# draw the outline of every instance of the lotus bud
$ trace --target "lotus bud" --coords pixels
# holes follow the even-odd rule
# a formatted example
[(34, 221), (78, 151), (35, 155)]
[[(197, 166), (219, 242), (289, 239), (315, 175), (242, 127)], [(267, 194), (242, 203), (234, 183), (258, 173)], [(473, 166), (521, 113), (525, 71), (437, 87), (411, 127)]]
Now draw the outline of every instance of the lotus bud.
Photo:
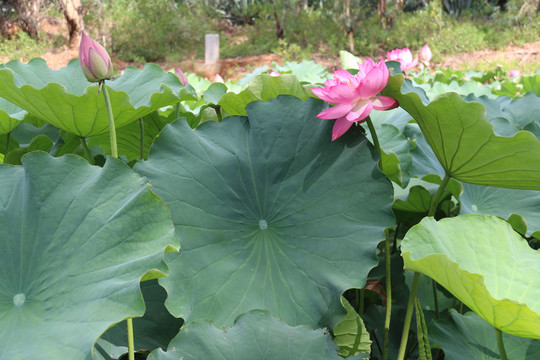
[(521, 76), (521, 72), (518, 70), (512, 70), (509, 72), (509, 76), (511, 77), (515, 77), (513, 78), (519, 77)]
[(88, 81), (93, 82), (99, 82), (111, 78), (113, 74), (113, 68), (110, 57), (104, 47), (102, 46), (83, 32), (81, 39), (79, 53), (79, 62), (84, 74)]
[(420, 61), (427, 65), (428, 65), (432, 57), (432, 53), (428, 45), (429, 44), (425, 44), (421, 50), (419, 55)]
[(213, 79), (213, 82), (218, 83), (224, 83), (224, 79), (218, 74), (216, 74)]
[(175, 74), (179, 79), (183, 86), (186, 86), (188, 83), (188, 81), (185, 75), (179, 67), (176, 67), (175, 72)]

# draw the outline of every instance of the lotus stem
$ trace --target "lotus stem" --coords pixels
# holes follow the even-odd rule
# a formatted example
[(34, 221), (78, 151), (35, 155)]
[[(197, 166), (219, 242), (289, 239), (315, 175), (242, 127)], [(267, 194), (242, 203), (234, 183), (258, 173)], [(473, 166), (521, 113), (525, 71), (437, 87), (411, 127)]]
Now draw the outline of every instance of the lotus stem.
[[(420, 277), (420, 273), (415, 272), (412, 283), (407, 308), (400, 346), (398, 355), (397, 360), (402, 360), (404, 359), (407, 343), (409, 330), (412, 317), (412, 312), (414, 307), (414, 303)], [(436, 193), (432, 199), (429, 210), (427, 216), (432, 217), (434, 216), (437, 208), (437, 205), (451, 177), (450, 175), (446, 174), (442, 181)], [(436, 300), (436, 291), (434, 294)], [(437, 300), (434, 301), (437, 303)]]
[(370, 133), (372, 137), (373, 143), (380, 156), (379, 160), (379, 164), (382, 172), (383, 170), (382, 149), (381, 149), (377, 134), (370, 116), (366, 117), (366, 122), (368, 126)]
[(382, 356), (383, 360), (388, 360), (389, 331), (390, 327), (392, 302), (391, 279), (391, 263), (390, 242), (390, 238), (389, 229), (385, 229), (385, 254), (386, 288), (386, 313), (384, 329), (383, 342)]
[(141, 117), (138, 121), (139, 123), (139, 127), (140, 145), (140, 159), (141, 161), (144, 160), (144, 123)]
[(134, 344), (134, 340), (133, 323), (132, 318), (129, 318), (125, 321), (127, 321), (127, 326), (128, 346), (128, 354), (129, 360), (135, 360)]
[(437, 284), (433, 279), (432, 281), (433, 295), (434, 299), (436, 315), (436, 319), (439, 320), (440, 318), (439, 307), (437, 289)]
[(89, 151), (85, 138), (81, 137), (79, 137), (82, 149), (84, 156), (91, 165), (94, 165), (95, 163)]
[(412, 283), (408, 301), (404, 323), (399, 351), (398, 355), (397, 360), (403, 360), (404, 358), (407, 345), (408, 336), (413, 312), (415, 299), (420, 277), (420, 273), (416, 272), (415, 271)]
[(501, 330), (495, 328), (497, 343), (501, 360), (508, 360), (508, 359), (504, 345), (502, 334)]
[(110, 137), (111, 149), (111, 153), (113, 157), (118, 158), (117, 141), (116, 136), (116, 132), (114, 118), (110, 101), (110, 99), (105, 81), (103, 80), (102, 86), (102, 91), (104, 96), (106, 109), (108, 118)]
[(432, 199), (429, 210), (427, 216), (430, 217), (434, 217), (436, 212), (437, 206), (441, 196), (446, 188), (451, 177), (447, 174), (446, 173), (436, 193)]
[(8, 132), (6, 135), (6, 149), (4, 159), (3, 163), (4, 162), (5, 164), (5, 157), (8, 154), (11, 140), (11, 132)]

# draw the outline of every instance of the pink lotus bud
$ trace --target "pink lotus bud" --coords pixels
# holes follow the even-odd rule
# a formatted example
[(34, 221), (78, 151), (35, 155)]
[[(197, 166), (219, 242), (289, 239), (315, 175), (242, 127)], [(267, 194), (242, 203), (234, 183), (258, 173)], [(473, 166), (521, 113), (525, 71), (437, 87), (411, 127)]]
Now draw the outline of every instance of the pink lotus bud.
[(183, 86), (186, 86), (188, 83), (188, 81), (185, 75), (179, 67), (176, 67), (175, 72), (175, 74), (179, 79)]
[(511, 70), (509, 74), (510, 77), (519, 77), (521, 76), (521, 72), (518, 70)]
[(220, 83), (224, 83), (224, 79), (218, 74), (216, 74), (213, 80), (213, 82), (218, 83), (218, 82)]
[(432, 53), (428, 45), (429, 44), (425, 44), (421, 50), (419, 54), (419, 57), (420, 61), (427, 65), (428, 65), (432, 57)]
[(83, 31), (80, 44), (79, 55), (79, 62), (85, 76), (91, 82), (97, 82), (112, 78), (113, 73), (113, 68), (110, 57), (105, 49), (98, 43), (92, 39)]
[(281, 73), (276, 71), (272, 71), (268, 74), (271, 76), (276, 77), (281, 75)]

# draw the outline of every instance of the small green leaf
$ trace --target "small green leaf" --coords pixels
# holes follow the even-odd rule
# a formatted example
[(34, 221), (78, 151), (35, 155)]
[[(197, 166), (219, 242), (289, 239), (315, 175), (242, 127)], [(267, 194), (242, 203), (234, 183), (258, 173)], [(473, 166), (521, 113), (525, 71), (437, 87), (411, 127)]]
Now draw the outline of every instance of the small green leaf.
[(245, 90), (238, 94), (230, 92), (222, 96), (219, 102), (228, 115), (241, 115), (246, 116), (247, 114), (245, 109), (248, 104), (254, 101), (259, 100), (267, 101), (280, 95), (291, 95), (303, 100), (307, 99), (312, 92), (303, 88), (300, 84), (296, 76), (292, 75), (271, 76), (266, 74), (257, 76), (248, 86)]
[(340, 347), (339, 354), (340, 356), (345, 357), (356, 355), (362, 352), (367, 353), (371, 352), (371, 346), (372, 342), (362, 319), (356, 311), (342, 295), (341, 302), (347, 312), (346, 316), (334, 329), (334, 342)]
[(53, 145), (52, 141), (45, 135), (38, 135), (37, 137), (33, 138), (28, 147), (16, 149), (9, 152), (5, 157), (5, 163), (10, 164), (17, 165), (21, 165), (21, 160), (24, 155), (33, 151), (42, 150), (40, 151), (48, 152), (52, 149)]
[(218, 104), (221, 98), (227, 91), (227, 87), (225, 84), (221, 83), (213, 83), (204, 93), (202, 97), (207, 103), (216, 104)]
[(362, 61), (359, 57), (358, 57), (354, 55), (347, 51), (341, 50), (340, 52), (339, 50), (340, 62), (340, 67), (343, 69), (354, 69), (358, 70), (358, 66), (359, 62), (361, 65)]

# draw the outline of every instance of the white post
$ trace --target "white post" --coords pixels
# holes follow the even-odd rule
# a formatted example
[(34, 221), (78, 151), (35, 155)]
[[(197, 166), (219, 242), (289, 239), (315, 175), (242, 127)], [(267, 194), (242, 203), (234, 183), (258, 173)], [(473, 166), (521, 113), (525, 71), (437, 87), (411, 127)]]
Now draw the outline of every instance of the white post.
[(219, 63), (219, 34), (205, 34), (205, 64), (214, 64)]

